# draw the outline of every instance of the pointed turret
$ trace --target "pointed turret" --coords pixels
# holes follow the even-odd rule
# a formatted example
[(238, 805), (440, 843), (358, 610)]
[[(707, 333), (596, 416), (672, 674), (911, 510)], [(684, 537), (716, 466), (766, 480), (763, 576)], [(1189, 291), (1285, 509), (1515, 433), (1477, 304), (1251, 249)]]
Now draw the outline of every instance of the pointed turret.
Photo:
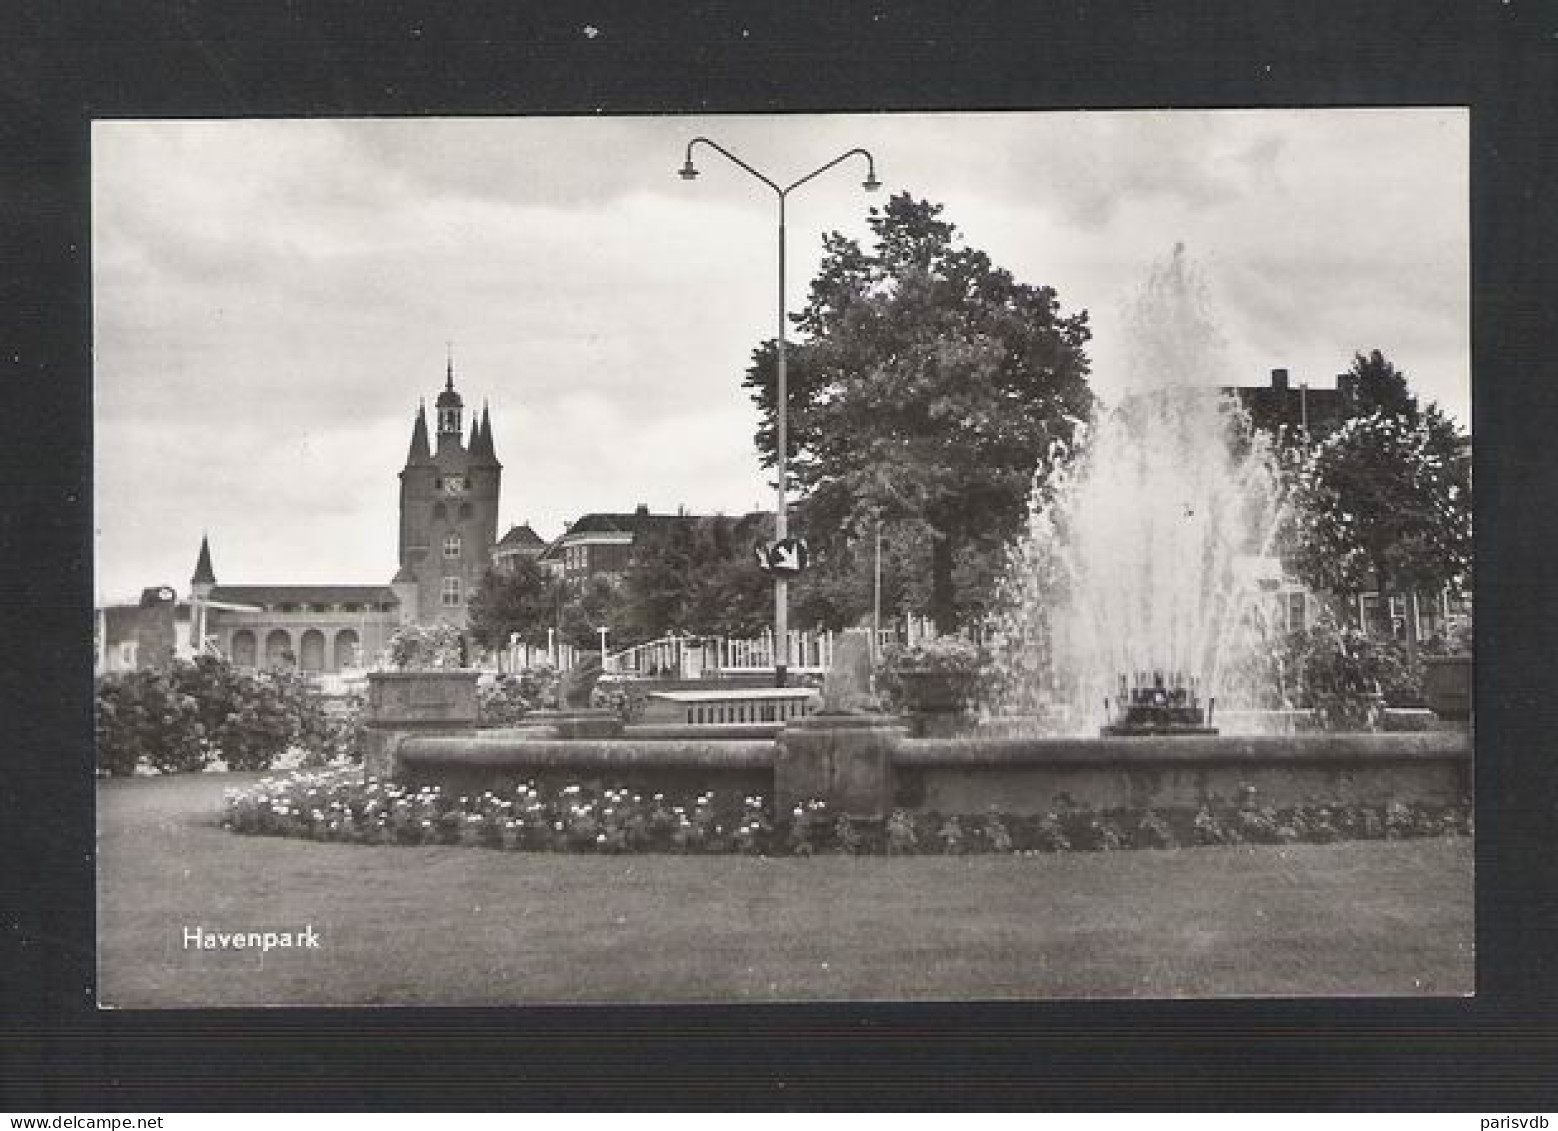
[(487, 405), (484, 403), (481, 416), (473, 436), (471, 452), (474, 462), (489, 466), (500, 466), (495, 455), (490, 415)]
[(216, 581), (211, 561), (207, 536), (203, 534), (196, 567), (191, 580), (191, 592), (200, 595), (206, 595), (215, 585)]
[(425, 413), (425, 402), (419, 406), (414, 423), (413, 432), (407, 459), (407, 466), (422, 464), (431, 462), (431, 456), (428, 431)]

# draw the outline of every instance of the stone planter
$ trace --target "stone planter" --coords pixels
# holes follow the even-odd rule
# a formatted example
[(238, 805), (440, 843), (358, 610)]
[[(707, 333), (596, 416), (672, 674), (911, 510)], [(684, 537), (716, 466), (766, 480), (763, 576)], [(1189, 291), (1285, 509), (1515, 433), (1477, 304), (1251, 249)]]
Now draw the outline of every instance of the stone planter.
[(977, 724), (970, 708), (978, 689), (977, 676), (966, 671), (899, 669), (896, 674), (913, 737), (952, 737), (971, 733)]
[(914, 669), (900, 669), (895, 673), (901, 687), (906, 706), (913, 711), (929, 713), (954, 713), (964, 711), (977, 690), (975, 677), (970, 672)]
[(1469, 653), (1446, 656), (1424, 658), (1424, 698), (1427, 705), (1440, 719), (1463, 721), (1471, 719), (1474, 702), (1473, 658)]
[(822, 800), (831, 812), (866, 819), (882, 819), (892, 804), (892, 754), (910, 732), (900, 719), (891, 716), (819, 714), (789, 721), (777, 740), (774, 767), (775, 812), (783, 815), (809, 800)]
[(475, 730), (478, 717), (476, 690), (479, 672), (473, 669), (427, 669), (423, 670), (371, 672), (368, 676), (369, 691), (364, 716), (367, 738), (364, 768), (366, 776), (393, 779), (399, 770), (394, 753), (399, 739), (407, 734)]

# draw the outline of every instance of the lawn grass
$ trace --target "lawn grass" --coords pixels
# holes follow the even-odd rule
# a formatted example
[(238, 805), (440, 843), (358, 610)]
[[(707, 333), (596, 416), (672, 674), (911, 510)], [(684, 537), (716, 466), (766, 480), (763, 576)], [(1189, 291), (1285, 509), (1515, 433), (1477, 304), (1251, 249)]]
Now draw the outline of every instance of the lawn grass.
[[(324, 1004), (500, 1005), (521, 1003), (1054, 998), (1469, 993), (1473, 985), (1472, 845), (1468, 838), (1030, 856), (778, 858), (529, 854), (456, 847), (372, 847), (232, 835), (218, 826), (222, 789), (259, 776), (234, 774), (110, 781), (99, 786), (99, 998), (116, 1007)], [(185, 951), (183, 929), (285, 931), (309, 924), (321, 935), (318, 950)]]

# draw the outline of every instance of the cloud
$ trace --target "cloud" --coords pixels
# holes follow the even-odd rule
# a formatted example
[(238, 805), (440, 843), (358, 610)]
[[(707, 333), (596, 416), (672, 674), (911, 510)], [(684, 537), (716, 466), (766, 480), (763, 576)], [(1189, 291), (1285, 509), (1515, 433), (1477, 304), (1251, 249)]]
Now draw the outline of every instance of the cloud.
[[(1430, 396), (1468, 419), (1466, 115), (1434, 111), (1266, 112), (777, 116), (99, 123), (93, 132), (96, 413), (101, 589), (120, 594), (187, 576), (201, 529), (211, 528), (220, 577), (252, 581), (387, 579), (395, 568), (395, 485), (417, 403), (440, 388), (451, 339), (459, 388), (472, 408), (489, 401), (506, 478), (503, 522), (529, 520), (548, 536), (582, 512), (649, 505), (739, 512), (770, 498), (751, 443), (757, 418), (740, 383), (754, 344), (776, 332), (776, 206), (771, 191), (706, 149), (694, 183), (674, 176), (688, 139), (706, 133), (784, 184), (852, 146), (869, 147), (886, 187), (941, 202), (968, 240), (1025, 281), (1055, 285), (1065, 310), (1091, 312), (1095, 382), (1106, 393), (1124, 369), (1125, 311), (1148, 266), (1183, 239), (1205, 272), (1235, 371), (1255, 381), (1277, 364), (1314, 383), (1328, 380), (1358, 348), (1386, 348)], [(864, 162), (855, 157), (789, 198), (789, 308), (801, 303), (828, 228), (867, 240)]]

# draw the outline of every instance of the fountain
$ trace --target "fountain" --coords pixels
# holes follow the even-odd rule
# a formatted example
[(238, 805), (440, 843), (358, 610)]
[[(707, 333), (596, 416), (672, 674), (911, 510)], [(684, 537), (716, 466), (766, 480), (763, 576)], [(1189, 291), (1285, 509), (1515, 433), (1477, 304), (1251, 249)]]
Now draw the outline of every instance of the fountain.
[(1034, 486), (1026, 535), (1015, 545), (1001, 594), (1002, 622), (987, 644), (1002, 662), (994, 691), (1006, 717), (980, 734), (914, 738), (904, 720), (870, 713), (865, 684), (869, 638), (844, 638), (819, 713), (787, 721), (777, 736), (721, 735), (700, 726), (599, 738), (516, 730), (454, 733), (388, 717), (374, 772), (415, 782), (554, 774), (640, 784), (645, 788), (710, 788), (725, 782), (773, 798), (780, 814), (817, 801), (852, 819), (886, 821), (895, 809), (946, 814), (1090, 812), (1185, 818), (1242, 806), (1382, 806), (1404, 801), (1457, 805), (1471, 792), (1472, 750), (1467, 729), (1400, 733), (1260, 733), (1235, 714), (1259, 682), (1263, 601), (1258, 563), (1269, 563), (1281, 511), (1272, 457), (1224, 386), (1219, 338), (1181, 247), (1149, 277), (1129, 321), (1134, 350), (1129, 389), (1116, 406), (1079, 432), (1074, 451), (1051, 451)]
[(1250, 428), (1236, 399), (1220, 387), (1228, 383), (1220, 338), (1206, 309), (1204, 291), (1179, 245), (1168, 260), (1154, 268), (1129, 315), (1131, 358), (1126, 395), (1082, 432), (1075, 451), (1055, 450), (1033, 492), (1027, 532), (1014, 549), (1003, 593), (1003, 698), (1006, 709), (1039, 716), (1049, 732), (1085, 733), (1100, 703), (1105, 704), (1104, 734), (1212, 734), (1210, 708), (1258, 644), (1259, 594), (1246, 563), (1269, 554), (1279, 518), (1279, 493), (1270, 450)]
[[(1154, 672), (1149, 679), (1145, 673), (1137, 673), (1133, 680), (1122, 673), (1113, 719), (1101, 728), (1102, 736), (1217, 734), (1217, 729), (1209, 724), (1216, 700), (1209, 700), (1206, 707), (1202, 706), (1194, 678), (1187, 680), (1177, 673), (1166, 680), (1163, 672)], [(1105, 700), (1105, 714), (1110, 715), (1110, 702)]]

